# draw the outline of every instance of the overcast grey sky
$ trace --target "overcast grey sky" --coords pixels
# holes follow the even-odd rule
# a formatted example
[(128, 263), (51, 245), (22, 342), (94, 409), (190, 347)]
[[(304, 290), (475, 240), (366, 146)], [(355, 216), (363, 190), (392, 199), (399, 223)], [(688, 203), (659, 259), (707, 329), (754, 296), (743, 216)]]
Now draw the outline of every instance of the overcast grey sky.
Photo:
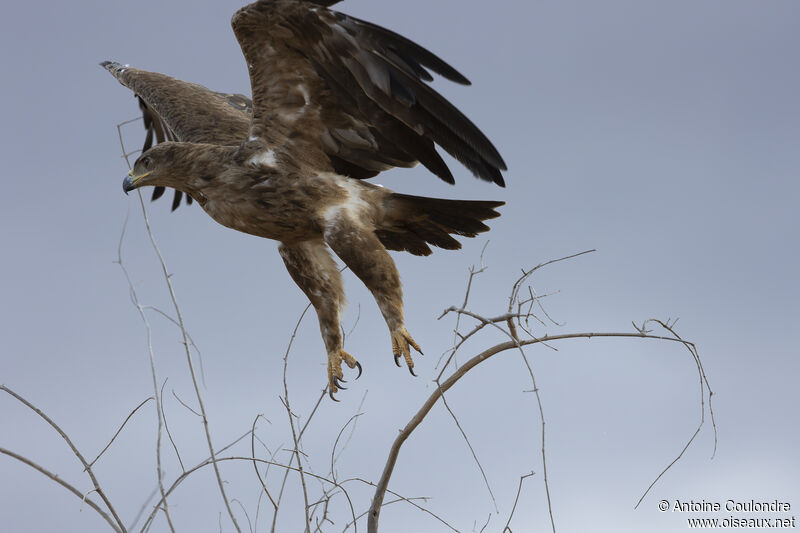
[[(387, 172), (375, 181), (400, 192), (442, 197), (499, 199), (508, 202), (489, 234), (465, 242), (461, 252), (437, 251), (428, 258), (394, 254), (405, 285), (407, 326), (427, 354), (417, 358), (418, 379), (393, 365), (387, 332), (372, 297), (352, 275), (346, 275), (348, 328), (361, 316), (345, 347), (364, 364), (364, 375), (335, 403), (324, 401), (304, 442), (315, 469), (326, 474), (333, 440), (368, 392), (355, 434), (336, 467), (340, 477), (378, 478), (395, 434), (430, 393), (435, 363), (452, 340), (453, 319), (435, 320), (444, 308), (462, 303), (468, 267), (477, 262), (485, 241), (488, 270), (475, 281), (469, 308), (487, 316), (502, 313), (518, 269), (590, 248), (598, 252), (546, 268), (532, 280), (539, 293), (560, 291), (546, 300), (548, 313), (564, 326), (536, 326), (536, 335), (589, 331), (632, 331), (631, 320), (680, 317), (678, 332), (697, 344), (712, 387), (719, 442), (715, 459), (710, 424), (635, 512), (632, 506), (654, 478), (680, 451), (697, 426), (700, 412), (698, 378), (691, 356), (678, 345), (639, 340), (576, 340), (528, 349), (547, 419), (547, 465), (555, 519), (559, 531), (683, 531), (689, 517), (729, 517), (731, 513), (660, 513), (659, 499), (789, 501), (792, 512), (762, 515), (774, 518), (796, 515), (800, 505), (798, 318), (800, 121), (798, 68), (800, 5), (790, 1), (581, 1), (485, 2), (349, 0), (337, 6), (343, 11), (399, 31), (442, 56), (474, 82), (468, 89), (437, 80), (435, 85), (485, 131), (509, 163), (506, 190), (478, 181), (453, 162), (457, 186), (447, 186), (421, 168)], [(88, 458), (100, 451), (131, 409), (153, 392), (145, 333), (115, 256), (126, 214), (131, 214), (121, 253), (143, 304), (171, 311), (165, 284), (144, 230), (136, 195), (122, 195), (121, 181), (126, 171), (114, 125), (138, 115), (133, 96), (96, 64), (107, 58), (231, 92), (250, 92), (243, 60), (228, 23), (239, 2), (81, 1), (8, 4), (0, 21), (3, 192), (0, 196), (0, 383), (18, 391), (61, 424)], [(306, 300), (285, 272), (274, 243), (222, 228), (194, 206), (170, 214), (168, 200), (147, 204), (156, 236), (166, 259), (190, 334), (202, 351), (207, 387), (203, 389), (215, 443), (220, 446), (245, 433), (260, 412), (273, 422), (259, 424), (259, 436), (272, 448), (290, 445), (282, 403), (281, 356)], [(487, 473), (499, 514), (454, 422), (440, 404), (403, 448), (390, 488), (406, 496), (430, 496), (425, 505), (461, 531), (478, 530), (491, 513), (488, 531), (502, 531), (522, 474), (536, 472), (525, 484), (512, 525), (514, 532), (549, 530), (540, 454), (540, 421), (527, 372), (518, 354), (507, 352), (480, 366), (447, 396)], [(0, 456), (0, 529), (7, 531), (107, 531), (107, 525), (74, 496), (22, 463)], [(151, 404), (136, 415), (95, 469), (127, 524), (155, 486), (155, 412)], [(187, 466), (207, 456), (201, 424), (170, 393), (195, 404), (177, 329), (151, 310), (155, 353), (168, 422)], [(93, 488), (64, 442), (35, 415), (5, 395), (0, 398), (0, 446), (24, 454), (87, 492)], [(301, 324), (288, 369), (293, 407), (304, 421), (325, 383), (325, 353), (313, 315)], [(179, 531), (232, 531), (210, 471), (203, 471), (177, 489), (170, 505)], [(382, 511), (383, 531), (445, 531), (444, 526), (408, 505), (394, 504)], [(254, 517), (259, 491), (251, 465), (222, 465), (227, 489)], [(292, 495), (282, 511), (283, 531), (299, 531), (300, 501)], [(172, 481), (181, 468), (167, 443), (164, 447), (166, 478)], [(490, 333), (465, 348), (462, 358), (478, 352), (501, 338)], [(131, 147), (140, 146), (144, 135), (138, 122), (124, 129)], [(365, 510), (372, 491), (353, 487), (357, 510)], [(347, 520), (339, 499), (336, 530)], [(160, 517), (152, 531), (168, 530)], [(249, 442), (234, 450), (249, 455)]]

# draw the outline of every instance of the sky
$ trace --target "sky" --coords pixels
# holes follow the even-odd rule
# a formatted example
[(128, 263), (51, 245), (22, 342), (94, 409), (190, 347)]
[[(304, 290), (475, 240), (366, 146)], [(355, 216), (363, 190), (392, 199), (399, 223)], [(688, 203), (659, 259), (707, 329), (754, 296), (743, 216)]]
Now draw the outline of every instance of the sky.
[[(789, 0), (492, 2), (346, 0), (338, 9), (398, 31), (443, 57), (474, 82), (465, 88), (438, 79), (433, 84), (490, 137), (508, 163), (505, 189), (476, 180), (450, 158), (457, 186), (442, 183), (423, 168), (392, 170), (372, 180), (399, 192), (440, 197), (506, 201), (490, 232), (425, 258), (393, 253), (404, 283), (406, 325), (427, 355), (416, 357), (417, 379), (393, 365), (389, 335), (370, 293), (347, 272), (346, 349), (361, 361), (365, 373), (333, 402), (322, 401), (303, 439), (306, 467), (327, 477), (336, 438), (350, 420), (335, 451), (337, 479), (378, 480), (394, 437), (435, 389), (439, 357), (453, 344), (454, 315), (437, 320), (445, 308), (463, 304), (471, 264), (488, 267), (472, 281), (468, 310), (487, 317), (507, 310), (509, 292), (521, 269), (586, 250), (597, 251), (542, 268), (529, 281), (544, 306), (532, 323), (535, 336), (588, 332), (631, 332), (647, 318), (679, 319), (674, 330), (697, 346), (712, 393), (716, 436), (693, 358), (677, 343), (631, 338), (573, 339), (525, 348), (544, 412), (547, 477), (556, 531), (684, 531), (690, 518), (791, 518), (800, 508), (798, 348), (800, 153), (799, 5)], [(186, 470), (209, 454), (201, 420), (179, 402), (197, 406), (179, 330), (158, 311), (175, 316), (159, 263), (145, 231), (138, 195), (121, 193), (126, 170), (116, 125), (139, 115), (135, 99), (97, 64), (108, 59), (192, 81), (219, 91), (249, 93), (246, 68), (228, 23), (238, 1), (76, 2), (12, 3), (0, 20), (3, 192), (0, 196), (0, 382), (46, 412), (90, 459), (101, 451), (136, 405), (154, 394), (146, 330), (119, 262), (118, 249), (152, 333), (153, 356), (167, 423)], [(196, 205), (170, 213), (168, 199), (146, 204), (155, 238), (163, 254), (188, 332), (201, 353), (204, 382), (201, 386), (214, 446), (220, 448), (248, 432), (259, 413), (256, 433), (278, 462), (288, 462), (292, 436), (283, 403), (283, 356), (307, 300), (287, 275), (274, 243), (220, 227)], [(551, 531), (542, 460), (542, 423), (528, 368), (518, 352), (507, 350), (471, 370), (445, 397), (462, 430), (440, 402), (403, 446), (389, 488), (427, 508), (459, 531), (502, 531), (526, 473), (511, 523), (512, 531)], [(0, 456), (0, 512), (4, 531), (108, 531), (108, 524), (66, 489), (9, 456)], [(151, 401), (135, 413), (93, 469), (125, 525), (131, 523), (156, 487), (157, 412)], [(33, 412), (0, 390), (0, 447), (27, 457), (87, 494), (93, 487), (66, 443)], [(286, 371), (294, 420), (304, 425), (325, 384), (325, 353), (313, 313), (300, 322)], [(210, 469), (191, 474), (168, 499), (176, 531), (234, 531)], [(219, 465), (238, 523), (267, 532), (271, 515), (250, 462), (230, 461)], [(452, 531), (443, 523), (407, 503), (392, 503), (381, 513), (381, 531)], [(278, 518), (278, 531), (301, 531), (303, 500), (297, 474), (292, 474)], [(789, 502), (789, 512), (727, 512), (727, 500)], [(506, 338), (498, 331), (484, 331), (459, 350), (459, 363)], [(350, 512), (343, 495), (336, 495), (326, 531), (344, 530)], [(168, 440), (161, 446), (165, 483), (170, 484), (183, 470)], [(634, 510), (642, 493), (684, 447), (702, 418), (706, 420), (690, 447)], [(367, 510), (373, 489), (354, 481), (347, 485), (357, 513)], [(673, 511), (675, 501), (720, 502), (720, 513)], [(121, 129), (127, 146), (140, 147), (144, 130), (136, 122)], [(225, 453), (250, 456), (249, 436)], [(273, 491), (282, 473), (274, 466), (266, 480)], [(170, 530), (160, 514), (151, 531)], [(321, 485), (309, 481), (309, 490), (318, 498)], [(462, 331), (475, 326), (464, 316)], [(257, 454), (270, 456), (257, 440)]]

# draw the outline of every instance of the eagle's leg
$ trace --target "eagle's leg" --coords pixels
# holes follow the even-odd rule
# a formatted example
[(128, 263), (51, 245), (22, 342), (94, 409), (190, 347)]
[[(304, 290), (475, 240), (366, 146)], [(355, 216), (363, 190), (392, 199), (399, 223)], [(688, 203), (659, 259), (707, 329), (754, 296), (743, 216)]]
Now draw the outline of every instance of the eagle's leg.
[(342, 279), (336, 264), (322, 239), (291, 244), (282, 243), (279, 247), (279, 252), (292, 278), (306, 295), (317, 312), (321, 333), (325, 344), (328, 357), (328, 369), (329, 391), (331, 395), (341, 388), (340, 384), (343, 380), (342, 361), (352, 368), (358, 367), (360, 377), (361, 367), (354, 357), (344, 351), (340, 322), (340, 316), (345, 300)]
[(422, 355), (421, 350), (405, 327), (404, 319), (401, 282), (397, 269), (390, 255), (372, 230), (350, 219), (339, 216), (324, 230), (325, 241), (350, 269), (367, 287), (372, 293), (389, 328), (395, 362), (399, 366), (399, 357), (403, 357), (411, 373), (415, 375), (413, 371), (414, 363), (411, 356), (410, 346)]

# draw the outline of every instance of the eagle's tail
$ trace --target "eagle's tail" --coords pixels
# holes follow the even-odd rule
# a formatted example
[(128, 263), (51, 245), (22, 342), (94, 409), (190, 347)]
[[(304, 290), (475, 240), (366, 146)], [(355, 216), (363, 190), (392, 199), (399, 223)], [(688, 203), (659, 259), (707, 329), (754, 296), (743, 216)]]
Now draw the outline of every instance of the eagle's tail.
[(482, 201), (441, 199), (393, 193), (385, 199), (385, 217), (375, 232), (382, 243), (388, 250), (407, 251), (415, 255), (431, 255), (429, 244), (446, 249), (461, 249), (461, 244), (450, 234), (473, 237), (490, 229), (482, 221), (500, 216), (494, 209), (505, 204), (500, 201)]

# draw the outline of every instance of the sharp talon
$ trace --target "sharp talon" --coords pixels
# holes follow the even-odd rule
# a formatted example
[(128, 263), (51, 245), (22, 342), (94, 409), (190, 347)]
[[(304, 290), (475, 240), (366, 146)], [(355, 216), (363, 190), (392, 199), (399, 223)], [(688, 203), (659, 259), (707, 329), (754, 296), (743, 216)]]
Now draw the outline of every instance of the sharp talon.
[(400, 355), (398, 354), (394, 354), (394, 360), (397, 367), (401, 367), (400, 363), (399, 362)]
[(330, 399), (336, 402), (340, 402), (333, 396), (333, 391), (329, 389), (329, 395)]
[(361, 375), (362, 373), (362, 366), (360, 365), (361, 364), (357, 362), (355, 363), (358, 369), (358, 374), (355, 379), (357, 380)]
[(413, 367), (409, 367), (409, 370), (412, 375), (412, 376), (417, 377), (418, 377), (414, 372)]
[(347, 390), (347, 388), (342, 385), (343, 382), (344, 381), (337, 377), (334, 377), (333, 379), (334, 383), (338, 389), (343, 390)]

